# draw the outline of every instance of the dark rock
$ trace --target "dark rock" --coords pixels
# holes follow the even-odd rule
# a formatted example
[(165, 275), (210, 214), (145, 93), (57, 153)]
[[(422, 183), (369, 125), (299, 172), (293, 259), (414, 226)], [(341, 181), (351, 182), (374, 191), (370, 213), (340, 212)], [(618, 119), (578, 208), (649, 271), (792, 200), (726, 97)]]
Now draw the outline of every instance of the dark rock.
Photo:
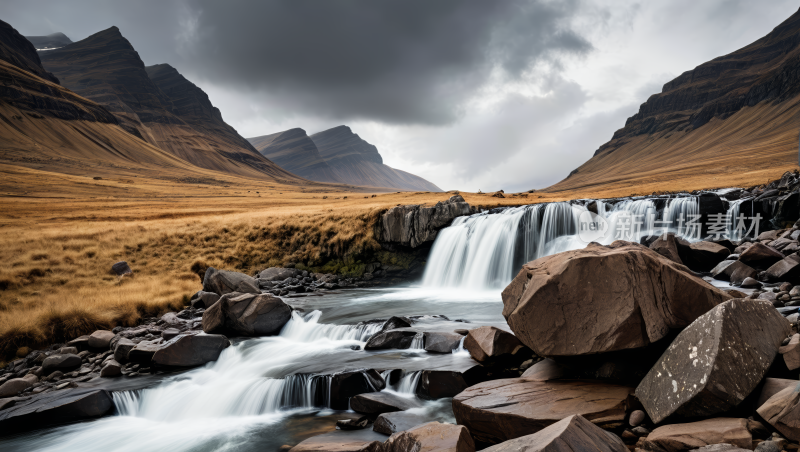
[(800, 441), (800, 384), (794, 384), (789, 386), (775, 394), (757, 409), (757, 413), (783, 435), (787, 438), (793, 441)]
[(702, 241), (689, 244), (683, 263), (691, 269), (700, 272), (705, 272), (709, 271), (731, 254), (729, 249), (719, 244), (706, 241)]
[(413, 339), (417, 332), (412, 330), (390, 330), (377, 333), (368, 340), (364, 347), (365, 350), (398, 349), (405, 349), (409, 348)]
[(709, 445), (724, 443), (747, 449), (752, 448), (752, 436), (747, 427), (747, 420), (735, 418), (713, 418), (697, 422), (667, 425), (656, 428), (647, 437), (644, 442), (644, 449), (650, 451), (680, 452), (699, 448)]
[(122, 372), (122, 366), (116, 361), (112, 359), (104, 364), (102, 368), (100, 373), (100, 377), (113, 377), (120, 376)]
[(348, 409), (349, 401), (351, 397), (361, 394), (381, 391), (386, 387), (386, 383), (379, 373), (372, 369), (367, 370), (347, 371), (334, 374), (331, 378), (329, 391), (330, 397), (330, 408), (337, 410), (344, 410)]
[(35, 375), (29, 375), (21, 378), (13, 378), (6, 381), (0, 385), (0, 398), (5, 398), (15, 396), (19, 393), (29, 388), (39, 381)]
[(469, 330), (467, 329), (458, 329), (454, 330), (455, 333), (460, 335), (465, 336), (469, 333)]
[(350, 399), (350, 408), (359, 413), (373, 415), (377, 415), (383, 413), (399, 411), (405, 411), (414, 408), (418, 408), (423, 406), (413, 398), (402, 397), (388, 392), (373, 392), (356, 395)]
[(475, 452), (475, 444), (468, 430), (464, 426), (434, 422), (430, 422), (405, 431), (394, 434), (386, 441), (381, 449), (384, 452)]
[(101, 350), (108, 350), (110, 347), (110, 341), (114, 338), (115, 334), (113, 332), (106, 330), (97, 330), (89, 336), (88, 341), (88, 345), (90, 349)]
[(399, 411), (380, 414), (375, 421), (373, 425), (373, 430), (386, 435), (391, 435), (397, 432), (408, 430), (416, 426), (424, 424), (433, 420), (427, 416), (419, 414)]
[(401, 328), (407, 328), (412, 326), (411, 320), (405, 317), (394, 316), (387, 320), (384, 324), (381, 329), (381, 331), (386, 331)]
[(733, 284), (741, 284), (748, 278), (756, 279), (759, 272), (740, 261), (733, 261), (725, 260), (711, 270), (712, 277), (719, 280), (729, 281)]
[(439, 370), (424, 370), (421, 375), (415, 392), (419, 397), (427, 399), (437, 399), (449, 397), (453, 397), (461, 392), (469, 386), (463, 373), (455, 371)]
[(276, 267), (271, 267), (261, 271), (257, 276), (257, 278), (267, 281), (282, 281), (295, 275), (296, 271), (295, 269)]
[(161, 332), (161, 337), (166, 341), (168, 341), (176, 337), (180, 334), (180, 330), (173, 328), (168, 328)]
[(128, 361), (128, 356), (130, 352), (137, 344), (127, 338), (121, 337), (116, 343), (114, 350), (114, 359), (119, 362), (124, 363)]
[(133, 273), (127, 262), (123, 261), (116, 263), (112, 265), (112, 270), (115, 274), (119, 276), (128, 275)]
[(688, 248), (689, 243), (672, 233), (668, 233), (668, 234), (660, 236), (648, 247), (661, 255), (674, 262), (680, 264), (684, 264), (680, 256), (687, 253), (682, 248)]
[(645, 412), (641, 410), (634, 410), (629, 417), (629, 425), (632, 427), (636, 427), (643, 423), (647, 419)]
[(366, 428), (369, 424), (370, 420), (369, 416), (363, 416), (357, 419), (353, 419), (337, 420), (336, 425), (338, 429), (345, 430), (358, 430)]
[(102, 416), (109, 413), (113, 406), (113, 401), (109, 393), (104, 390), (79, 388), (42, 394), (25, 401), (18, 401), (10, 408), (0, 411), (0, 432), (9, 433), (39, 428), (50, 425), (74, 422), (86, 419)]
[(286, 323), (290, 320), (292, 308), (280, 299), (268, 294), (246, 294), (236, 292), (223, 295), (218, 302), (204, 311), (202, 323), (204, 333), (230, 333), (246, 336), (265, 336), (278, 334)]
[(766, 378), (759, 394), (758, 399), (756, 402), (756, 407), (760, 407), (770, 398), (774, 395), (783, 390), (790, 387), (794, 387), (800, 384), (800, 381), (787, 379), (773, 378)]
[(180, 336), (160, 346), (154, 354), (152, 358), (152, 362), (158, 365), (172, 367), (188, 367), (199, 366), (218, 359), (222, 351), (230, 345), (229, 341), (225, 336), (216, 334), (199, 334), (197, 335), (186, 335)]
[(777, 442), (771, 441), (764, 441), (759, 443), (755, 450), (757, 452), (781, 452), (782, 448)]
[(788, 370), (794, 370), (800, 368), (800, 334), (794, 334), (788, 344), (784, 345), (779, 348), (778, 353), (781, 355)]
[(783, 254), (776, 250), (760, 243), (756, 243), (740, 254), (739, 261), (755, 269), (762, 270), (766, 269), (784, 258)]
[[(667, 259), (650, 249), (628, 242), (618, 241), (607, 247), (592, 243), (584, 249), (565, 252), (541, 258), (524, 265), (520, 272), (502, 294), (504, 305), (503, 313), (516, 337), (540, 356), (563, 356), (591, 354), (644, 347), (666, 336), (671, 330), (684, 327), (710, 309), (731, 297), (690, 273), (688, 269)], [(592, 312), (592, 320), (588, 322), (575, 312)], [(580, 278), (581, 284), (575, 284), (576, 278)]]
[(771, 365), (779, 346), (790, 330), (789, 323), (768, 303), (746, 300), (730, 300), (716, 307), (696, 320), (681, 332), (636, 389), (636, 394), (653, 422), (659, 423), (673, 413), (685, 417), (704, 417), (726, 412), (738, 406), (758, 385)]
[(530, 358), (530, 351), (512, 334), (491, 326), (483, 326), (478, 328), (470, 330), (464, 341), (464, 348), (468, 350), (473, 359), (482, 363), (503, 359), (520, 353), (520, 357), (527, 350), (528, 352), (524, 359)]
[(194, 294), (190, 300), (190, 307), (197, 309), (206, 309), (210, 307), (219, 300), (220, 296), (216, 293), (203, 291), (199, 291)]
[(46, 358), (42, 364), (42, 369), (43, 375), (49, 375), (56, 371), (68, 372), (76, 369), (80, 367), (82, 362), (81, 358), (74, 354), (63, 355), (55, 354), (57, 355), (52, 355)]
[(209, 267), (206, 271), (203, 283), (203, 291), (219, 294), (220, 296), (232, 293), (241, 293), (260, 294), (261, 292), (255, 279), (247, 275), (233, 271), (219, 270)]
[(150, 363), (155, 353), (159, 348), (161, 339), (156, 340), (139, 342), (128, 352), (127, 360), (134, 363), (138, 363), (142, 364), (146, 363)]
[(620, 423), (624, 420), (633, 388), (590, 381), (564, 381), (540, 382), (520, 378), (488, 381), (468, 388), (453, 399), (453, 410), (458, 423), (467, 427), (478, 442), (494, 444), (535, 433), (569, 416), (578, 414), (595, 423)]
[(702, 226), (701, 231), (701, 236), (705, 237), (709, 235), (709, 226), (714, 223), (712, 219), (714, 215), (725, 215), (727, 212), (725, 205), (719, 196), (713, 193), (701, 193), (697, 198), (699, 214), (701, 215), (699, 222)]
[(757, 289), (763, 287), (762, 283), (751, 277), (745, 278), (741, 284), (742, 289), (743, 288), (753, 288)]
[(454, 333), (440, 332), (424, 332), (424, 349), (429, 352), (440, 353), (450, 353), (459, 346), (459, 345), (464, 336)]
[(72, 340), (67, 343), (67, 345), (75, 347), (80, 351), (87, 350), (89, 346), (88, 345), (89, 335), (84, 335)]
[(766, 270), (767, 281), (772, 282), (787, 282), (792, 284), (796, 284), (800, 283), (800, 256), (792, 255), (775, 263)]
[(470, 214), (470, 207), (460, 195), (456, 195), (443, 202), (438, 202), (435, 206), (427, 208), (416, 205), (412, 205), (393, 207), (383, 214), (375, 229), (375, 238), (382, 243), (392, 243), (415, 248), (423, 243), (433, 241), (440, 229), (449, 225), (454, 218)]
[(529, 380), (536, 381), (549, 381), (562, 379), (570, 377), (570, 371), (566, 368), (553, 360), (548, 358), (534, 364), (523, 373), (522, 377)]
[(79, 353), (77, 347), (62, 347), (58, 350), (58, 354), (73, 354), (78, 355)]
[(551, 452), (560, 451), (625, 452), (629, 451), (622, 440), (617, 436), (598, 427), (580, 415), (571, 415), (535, 433), (506, 441), (482, 450), (486, 452)]

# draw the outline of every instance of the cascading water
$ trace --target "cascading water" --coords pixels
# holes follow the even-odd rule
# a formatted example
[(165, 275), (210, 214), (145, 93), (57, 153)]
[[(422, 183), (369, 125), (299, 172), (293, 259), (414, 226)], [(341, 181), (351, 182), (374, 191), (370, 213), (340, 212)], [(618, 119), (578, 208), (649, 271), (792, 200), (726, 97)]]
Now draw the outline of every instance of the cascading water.
[(423, 350), (424, 348), (424, 334), (422, 333), (417, 333), (413, 338), (411, 344), (410, 343), (409, 349), (416, 350)]

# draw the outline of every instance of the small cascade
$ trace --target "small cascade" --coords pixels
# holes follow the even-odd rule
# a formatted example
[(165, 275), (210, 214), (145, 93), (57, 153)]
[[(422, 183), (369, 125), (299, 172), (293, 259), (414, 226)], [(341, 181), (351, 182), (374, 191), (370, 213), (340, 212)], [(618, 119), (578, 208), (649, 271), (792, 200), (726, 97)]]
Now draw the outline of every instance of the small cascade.
[(727, 237), (731, 240), (740, 240), (742, 235), (741, 228), (738, 228), (739, 216), (741, 212), (741, 206), (743, 202), (752, 199), (738, 199), (740, 200), (731, 201), (726, 214), (727, 230)]
[(411, 343), (409, 347), (410, 350), (424, 350), (424, 334), (420, 332), (416, 334), (413, 338)]
[(463, 353), (469, 354), (469, 352), (464, 348), (464, 344), (466, 337), (463, 337), (459, 342), (459, 343), (456, 348), (455, 347), (452, 351), (453, 354), (465, 354)]
[(306, 342), (313, 342), (321, 339), (340, 340), (352, 340), (364, 342), (381, 329), (382, 323), (363, 323), (355, 325), (344, 325), (320, 324), (319, 319), (322, 314), (322, 311), (314, 311), (308, 314), (304, 317), (296, 311), (292, 311), (292, 320), (285, 325), (280, 336), (293, 341)]
[[(662, 219), (663, 221), (662, 226), (666, 227), (668, 232), (673, 232), (679, 236), (685, 237), (693, 235), (691, 228), (687, 223), (691, 220), (699, 217), (699, 205), (696, 197), (682, 197), (671, 199), (668, 203), (664, 210)], [(666, 231), (660, 230), (660, 234)]]

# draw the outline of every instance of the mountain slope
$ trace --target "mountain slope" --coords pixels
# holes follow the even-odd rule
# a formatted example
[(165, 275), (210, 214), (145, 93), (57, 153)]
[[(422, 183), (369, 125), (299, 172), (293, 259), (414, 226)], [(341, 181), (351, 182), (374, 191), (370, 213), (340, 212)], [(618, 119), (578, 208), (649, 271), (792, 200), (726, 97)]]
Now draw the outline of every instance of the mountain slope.
[(316, 146), (323, 160), (328, 164), (339, 179), (349, 184), (367, 186), (384, 187), (414, 191), (442, 191), (439, 187), (422, 178), (406, 172), (395, 169), (385, 165), (376, 147), (368, 143), (355, 134), (346, 126), (339, 126), (334, 128), (311, 135), (311, 139)]
[(21, 35), (9, 24), (0, 20), (0, 59), (9, 63), (21, 69), (43, 78), (58, 85), (59, 81), (55, 76), (44, 69), (34, 46), (26, 39)]
[[(59, 76), (63, 86), (105, 107), (114, 114), (123, 128), (133, 135), (194, 165), (208, 169), (247, 177), (266, 178), (288, 183), (305, 183), (302, 179), (282, 169), (262, 156), (212, 111), (201, 113), (213, 108), (207, 100), (199, 101), (201, 90), (175, 72), (156, 68), (153, 74), (170, 90), (170, 95), (165, 94), (150, 78), (138, 54), (115, 26), (57, 50), (49, 50), (40, 54), (44, 67)], [(186, 119), (180, 117), (181, 112), (187, 114)], [(174, 98), (178, 105), (173, 105)]]
[(303, 129), (296, 128), (260, 137), (249, 138), (248, 141), (264, 156), (286, 170), (310, 180), (335, 183), (344, 183), (336, 175), (332, 168), (323, 160), (316, 146)]
[(798, 99), (800, 92), (800, 11), (777, 27), (768, 35), (741, 49), (703, 64), (665, 84), (661, 93), (652, 95), (613, 137), (596, 151), (593, 157), (581, 166), (566, 179), (546, 190), (551, 191), (578, 189), (605, 184), (624, 184), (632, 187), (664, 181), (684, 180), (688, 185), (684, 189), (719, 186), (725, 185), (727, 181), (749, 174), (754, 178), (765, 179), (797, 166), (798, 130), (800, 126)]
[(72, 43), (72, 42), (67, 36), (60, 32), (56, 32), (45, 36), (25, 36), (26, 39), (32, 43), (37, 50), (46, 49), (53, 49), (62, 47)]

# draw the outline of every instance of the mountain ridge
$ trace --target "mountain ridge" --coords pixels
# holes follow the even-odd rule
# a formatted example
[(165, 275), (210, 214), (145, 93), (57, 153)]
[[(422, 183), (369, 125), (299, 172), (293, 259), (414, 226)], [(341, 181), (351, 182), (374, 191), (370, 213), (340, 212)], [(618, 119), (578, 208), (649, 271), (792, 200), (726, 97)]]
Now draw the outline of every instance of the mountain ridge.
[(286, 170), (305, 178), (321, 182), (344, 183), (324, 160), (321, 156), (315, 144), (302, 128), (293, 128), (285, 131), (263, 136), (250, 138), (248, 140), (260, 153)]

